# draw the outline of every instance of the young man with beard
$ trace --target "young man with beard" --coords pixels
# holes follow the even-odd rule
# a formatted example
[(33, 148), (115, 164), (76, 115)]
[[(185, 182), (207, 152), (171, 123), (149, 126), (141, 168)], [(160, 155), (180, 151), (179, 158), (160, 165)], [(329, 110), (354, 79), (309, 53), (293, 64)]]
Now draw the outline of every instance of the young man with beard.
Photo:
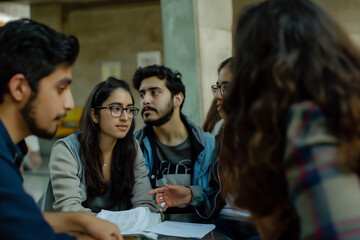
[(158, 204), (162, 206), (166, 216), (165, 219), (190, 222), (196, 222), (200, 220), (198, 216), (196, 208), (206, 205), (210, 205), (205, 193), (209, 189), (208, 182), (211, 169), (211, 157), (214, 147), (214, 139), (212, 135), (208, 133), (204, 133), (202, 129), (187, 119), (181, 112), (185, 97), (185, 87), (181, 80), (181, 74), (163, 66), (153, 65), (137, 69), (133, 78), (133, 87), (139, 91), (141, 99), (142, 116), (146, 125), (141, 129), (135, 133), (135, 137), (138, 139), (146, 161), (146, 165), (149, 169), (149, 178), (153, 187), (158, 189), (149, 192), (149, 194), (156, 194), (156, 200)]
[(60, 232), (67, 232), (79, 239), (98, 239), (109, 240), (122, 239), (118, 228), (113, 224), (99, 219), (89, 213), (41, 213), (31, 196), (25, 193), (21, 182), (23, 182), (19, 168), (26, 150), (22, 151), (25, 137), (32, 134), (45, 138), (52, 138), (55, 134), (57, 127), (60, 123), (60, 119), (66, 115), (66, 111), (70, 110), (74, 107), (74, 103), (70, 88), (72, 73), (72, 66), (78, 54), (79, 49), (78, 40), (74, 37), (58, 33), (44, 25), (25, 19), (10, 22), (0, 28), (0, 165), (0, 239), (23, 239), (34, 240), (45, 239), (49, 240), (58, 239), (76, 239)]

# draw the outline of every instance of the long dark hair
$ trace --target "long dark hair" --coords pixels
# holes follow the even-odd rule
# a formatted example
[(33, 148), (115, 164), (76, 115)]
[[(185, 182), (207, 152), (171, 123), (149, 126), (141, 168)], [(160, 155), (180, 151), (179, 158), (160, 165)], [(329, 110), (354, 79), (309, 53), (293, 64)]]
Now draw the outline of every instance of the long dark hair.
[[(221, 174), (225, 191), (233, 193), (235, 204), (249, 210), (259, 216), (269, 216), (275, 207), (283, 207), (283, 215), (278, 227), (286, 229), (298, 225), (295, 218), (290, 206), (287, 193), (287, 186), (283, 164), (285, 119), (290, 108), (295, 102), (310, 101), (318, 105), (326, 117), (329, 130), (339, 139), (338, 159), (342, 165), (359, 174), (360, 170), (360, 55), (345, 33), (331, 17), (319, 7), (307, 0), (270, 0), (247, 8), (240, 17), (236, 28), (234, 78), (229, 87), (229, 92), (225, 98), (224, 105), (228, 118), (226, 123), (221, 161)], [(287, 220), (289, 224), (282, 224)], [(289, 210), (289, 215), (284, 214)]]
[(207, 113), (206, 118), (202, 126), (203, 130), (206, 132), (212, 132), (216, 123), (222, 118), (217, 110), (217, 103), (214, 99)]
[[(212, 132), (216, 123), (222, 118), (217, 110), (217, 101), (214, 99), (209, 109), (203, 124), (202, 127), (205, 132)], [(218, 75), (222, 69), (227, 66), (232, 72), (234, 57), (229, 57), (220, 63), (218, 68), (217, 70)]]
[[(88, 199), (92, 199), (103, 194), (107, 188), (107, 182), (105, 182), (102, 170), (102, 154), (99, 141), (100, 128), (98, 123), (94, 123), (91, 117), (91, 109), (94, 109), (95, 113), (99, 115), (99, 111), (96, 107), (101, 106), (103, 103), (116, 89), (121, 88), (129, 92), (134, 104), (134, 99), (126, 82), (110, 76), (107, 80), (97, 84), (91, 93), (84, 108), (80, 123), (80, 129), (79, 140), (81, 147), (82, 161), (85, 171), (85, 177), (87, 188)], [(129, 200), (133, 194), (133, 187), (135, 182), (134, 171), (134, 167), (137, 151), (133, 134), (135, 123), (133, 119), (131, 126), (125, 137), (117, 140), (113, 150), (111, 168), (111, 176), (112, 196), (120, 200), (125, 199)]]

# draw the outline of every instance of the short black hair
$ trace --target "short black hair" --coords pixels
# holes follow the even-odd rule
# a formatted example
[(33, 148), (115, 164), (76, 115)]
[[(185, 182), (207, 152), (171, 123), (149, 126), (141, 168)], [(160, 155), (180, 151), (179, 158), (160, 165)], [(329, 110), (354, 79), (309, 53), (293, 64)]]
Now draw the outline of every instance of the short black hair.
[(79, 45), (78, 40), (74, 36), (66, 35), (57, 32), (45, 25), (29, 19), (21, 19), (9, 22), (0, 28), (0, 103), (2, 103), (4, 94), (9, 91), (7, 86), (9, 81), (15, 74), (22, 73), (28, 81), (31, 88), (36, 94), (38, 86), (40, 80), (54, 71), (58, 65), (71, 66), (75, 61), (79, 51)]
[(180, 109), (182, 109), (185, 99), (185, 87), (181, 79), (182, 76), (180, 72), (174, 71), (167, 67), (154, 64), (155, 65), (151, 65), (144, 67), (139, 67), (134, 74), (132, 82), (133, 82), (133, 87), (137, 90), (139, 90), (141, 83), (143, 79), (155, 76), (162, 80), (166, 80), (166, 86), (169, 90), (171, 93), (172, 97), (178, 93), (182, 93), (184, 97), (184, 99), (180, 107)]

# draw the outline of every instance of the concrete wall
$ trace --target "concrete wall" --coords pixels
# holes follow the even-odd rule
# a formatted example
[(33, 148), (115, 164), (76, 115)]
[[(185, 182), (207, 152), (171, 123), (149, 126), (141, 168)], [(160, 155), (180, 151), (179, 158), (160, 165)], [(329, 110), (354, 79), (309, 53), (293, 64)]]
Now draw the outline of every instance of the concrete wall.
[(213, 98), (209, 87), (217, 81), (217, 68), (220, 62), (232, 55), (232, 37), (231, 33), (232, 15), (232, 0), (161, 0), (164, 46), (164, 57), (166, 65), (179, 71), (183, 74), (183, 79), (186, 89), (186, 100), (182, 111), (190, 119), (196, 123), (201, 125), (206, 115)]
[(48, 4), (32, 5), (31, 8), (31, 17), (32, 19), (45, 24), (54, 29), (60, 32), (64, 32), (63, 30), (62, 5), (58, 3), (54, 3), (52, 4)]
[(12, 20), (23, 17), (28, 18), (30, 17), (30, 8), (27, 4), (23, 3), (9, 2), (0, 2), (0, 22), (5, 23)]
[(164, 55), (165, 65), (174, 70), (179, 71), (182, 75), (182, 80), (185, 86), (186, 93), (185, 102), (182, 111), (189, 119), (199, 124), (200, 120), (199, 105), (200, 100), (199, 95), (199, 72), (197, 64), (198, 60), (197, 57), (196, 34), (194, 18), (193, 0), (161, 0), (162, 18), (163, 31)]
[(314, 0), (314, 2), (324, 8), (331, 16), (335, 18), (340, 25), (347, 31), (351, 38), (358, 47), (360, 47), (360, 23), (359, 25), (360, 19), (360, 0), (340, 0), (342, 1), (334, 0)]
[[(360, 0), (314, 0), (312, 1), (319, 5), (326, 11), (334, 18), (335, 18), (340, 25), (347, 31), (351, 38), (358, 47), (360, 47), (360, 23), (359, 25), (360, 19)], [(237, 20), (239, 13), (243, 7), (251, 3), (262, 2), (262, 0), (233, 0), (233, 6), (234, 16), (233, 29), (235, 29)]]
[(224, 0), (220, 1), (216, 0), (196, 0), (196, 14), (198, 49), (198, 60), (200, 82), (199, 87), (200, 104), (199, 108), (201, 123), (202, 124), (206, 116), (214, 97), (212, 95), (210, 86), (216, 83), (218, 78), (217, 69), (220, 63), (232, 55), (232, 25), (233, 17), (232, 0)]
[[(77, 5), (51, 4), (33, 5), (31, 8), (32, 19), (45, 23), (62, 32), (75, 35), (79, 39), (80, 45), (80, 54), (73, 68), (73, 77), (72, 90), (76, 106), (83, 106), (90, 92), (96, 84), (102, 81), (101, 68), (102, 62), (107, 61), (121, 61), (121, 78), (127, 81), (132, 88), (132, 77), (137, 67), (137, 53), (141, 51), (151, 51), (155, 50), (163, 52), (161, 17), (160, 3), (156, 1), (148, 3), (140, 4), (112, 4), (81, 6)], [(136, 100), (136, 104), (139, 105), (139, 98), (137, 92), (133, 91)], [(139, 128), (143, 123), (140, 116), (136, 123)]]
[[(131, 83), (132, 76), (137, 66), (136, 55), (139, 51), (147, 51), (158, 50), (165, 59), (162, 63), (181, 72), (187, 87), (187, 97), (184, 108), (184, 113), (192, 120), (201, 125), (212, 99), (209, 87), (216, 79), (216, 68), (219, 62), (231, 54), (231, 30), (235, 28), (239, 13), (244, 6), (256, 2), (262, 2), (262, 0), (232, 0), (233, 12), (233, 25), (231, 29), (231, 20), (231, 13), (226, 16), (222, 16), (228, 10), (223, 1), (213, 0), (181, 0), (181, 8), (172, 8), (177, 0), (162, 0), (162, 7), (159, 0), (140, 4), (136, 3), (119, 4), (115, 1), (105, 4), (95, 4), (83, 7), (75, 4), (42, 4), (32, 5), (31, 10), (32, 18), (45, 23), (62, 32), (76, 35), (80, 41), (81, 49), (79, 57), (74, 67), (74, 81), (72, 86), (76, 106), (83, 106), (87, 97), (93, 86), (101, 80), (101, 62), (106, 61), (121, 61), (121, 77)], [(356, 13), (360, 6), (360, 0), (314, 0), (334, 17), (345, 29), (358, 46), (360, 46), (360, 29), (359, 25), (360, 15)], [(136, 121), (139, 128), (143, 123), (140, 116)], [(139, 98), (135, 92), (136, 103), (139, 105)], [(230, 46), (220, 49), (221, 44)], [(178, 38), (182, 35), (183, 39)]]
[[(33, 19), (42, 22), (59, 31), (77, 36), (80, 42), (80, 55), (74, 66), (72, 87), (76, 106), (83, 106), (88, 95), (95, 84), (102, 80), (101, 75), (101, 63), (105, 61), (121, 61), (121, 77), (131, 83), (132, 76), (137, 66), (136, 54), (141, 51), (159, 50), (164, 59), (162, 63), (182, 73), (187, 95), (183, 112), (196, 123), (201, 124), (213, 98), (209, 87), (217, 81), (217, 67), (220, 62), (231, 55), (232, 48), (231, 44), (232, 0), (221, 1), (215, 0), (165, 0), (163, 1), (155, 1), (139, 4), (118, 4), (112, 3), (87, 5), (59, 3), (35, 4), (31, 6), (31, 14)], [(137, 120), (137, 126), (141, 127), (143, 123), (140, 116)], [(139, 100), (135, 92), (137, 105), (139, 105)]]

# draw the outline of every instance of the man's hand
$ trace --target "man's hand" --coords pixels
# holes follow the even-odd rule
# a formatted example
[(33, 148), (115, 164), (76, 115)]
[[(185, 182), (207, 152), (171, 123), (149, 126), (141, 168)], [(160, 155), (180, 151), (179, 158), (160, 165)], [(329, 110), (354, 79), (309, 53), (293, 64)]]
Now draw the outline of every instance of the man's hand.
[(164, 184), (164, 187), (154, 189), (148, 192), (149, 195), (156, 194), (155, 197), (156, 203), (163, 208), (163, 211), (166, 211), (167, 208), (172, 207), (177, 207), (185, 204), (189, 204), (191, 202), (192, 198), (192, 193), (190, 188), (180, 185), (172, 185)]
[(101, 240), (123, 240), (122, 236), (121, 236), (119, 228), (114, 224), (104, 220), (97, 218), (94, 215), (94, 218), (90, 219), (90, 222), (85, 225), (85, 232), (90, 235), (96, 239)]
[(123, 240), (118, 227), (114, 224), (105, 220), (100, 219), (89, 213), (83, 212), (56, 213), (49, 212), (43, 212), (44, 218), (57, 233), (68, 233), (75, 236), (80, 240), (90, 239), (105, 240)]

